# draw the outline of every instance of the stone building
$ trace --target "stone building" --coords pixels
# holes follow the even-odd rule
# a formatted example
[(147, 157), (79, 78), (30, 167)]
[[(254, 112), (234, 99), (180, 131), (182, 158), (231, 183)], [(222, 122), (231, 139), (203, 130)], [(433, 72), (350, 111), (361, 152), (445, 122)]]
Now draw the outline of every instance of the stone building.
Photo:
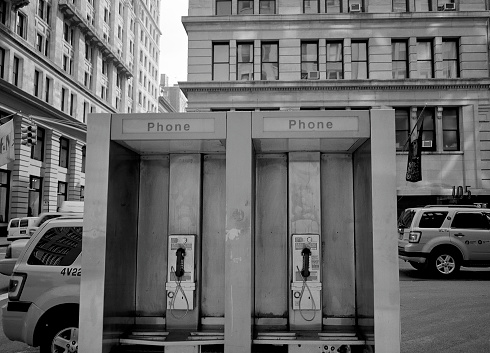
[[(55, 211), (63, 200), (83, 200), (85, 180), (85, 152), (86, 118), (89, 113), (115, 113), (158, 112), (159, 87), (158, 66), (160, 52), (159, 41), (161, 33), (159, 28), (160, 2), (155, 0), (106, 0), (102, 1), (86, 0), (50, 0), (12, 1), (0, 0), (0, 110), (1, 124), (13, 119), (15, 135), (15, 160), (0, 167), (0, 224), (4, 225), (10, 218), (38, 214), (45, 211)], [(21, 144), (21, 128), (33, 124), (37, 126), (37, 144), (31, 147)]]
[[(466, 202), (487, 202), (490, 191), (489, 44), (488, 3), (483, 0), (462, 1), (440, 0), (325, 0), (253, 0), (190, 0), (188, 16), (182, 19), (188, 35), (188, 81), (178, 83), (188, 98), (188, 111), (337, 110), (386, 108), (395, 110), (398, 208), (435, 203)], [(405, 180), (407, 161), (407, 142), (418, 121), (418, 127), (423, 123), (422, 150), (422, 181), (412, 183)]]

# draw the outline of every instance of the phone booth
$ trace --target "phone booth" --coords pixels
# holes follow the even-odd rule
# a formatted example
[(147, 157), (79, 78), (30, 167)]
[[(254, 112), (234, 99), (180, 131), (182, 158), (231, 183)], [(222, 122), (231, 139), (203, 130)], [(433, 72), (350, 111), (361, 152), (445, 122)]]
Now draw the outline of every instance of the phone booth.
[(215, 352), (238, 353), (264, 352), (283, 353), (357, 352), (398, 353), (400, 346), (400, 322), (396, 219), (395, 119), (393, 109), (368, 110), (177, 113), (153, 114), (95, 114), (89, 116), (81, 290), (79, 346), (81, 352)]

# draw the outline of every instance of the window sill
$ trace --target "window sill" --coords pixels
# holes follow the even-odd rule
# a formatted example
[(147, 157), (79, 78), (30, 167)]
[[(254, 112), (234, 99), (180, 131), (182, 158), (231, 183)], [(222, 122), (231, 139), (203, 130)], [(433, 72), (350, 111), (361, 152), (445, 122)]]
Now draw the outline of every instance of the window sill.
[[(424, 151), (423, 150), (422, 155), (462, 155), (465, 153), (462, 151)], [(408, 155), (408, 151), (396, 151), (396, 154), (399, 155)]]

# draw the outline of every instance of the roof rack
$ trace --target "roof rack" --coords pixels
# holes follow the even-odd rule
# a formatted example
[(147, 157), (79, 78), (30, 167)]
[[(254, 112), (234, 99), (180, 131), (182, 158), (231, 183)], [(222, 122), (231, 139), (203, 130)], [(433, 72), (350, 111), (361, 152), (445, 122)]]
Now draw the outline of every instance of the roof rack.
[(481, 208), (475, 205), (455, 205), (449, 204), (451, 205), (427, 205), (423, 207), (426, 208), (462, 208)]

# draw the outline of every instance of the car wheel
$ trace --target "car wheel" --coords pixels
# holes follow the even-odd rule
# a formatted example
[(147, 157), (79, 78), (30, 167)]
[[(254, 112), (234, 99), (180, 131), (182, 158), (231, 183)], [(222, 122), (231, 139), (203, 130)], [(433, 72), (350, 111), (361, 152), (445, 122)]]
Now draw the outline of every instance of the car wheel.
[(423, 263), (419, 263), (411, 261), (409, 261), (410, 265), (415, 269), (421, 271), (428, 269), (427, 268), (427, 262)]
[(48, 334), (44, 338), (40, 348), (40, 353), (78, 353), (78, 329), (77, 324), (67, 324), (65, 325), (57, 325), (49, 330)]
[(431, 258), (431, 270), (439, 277), (453, 277), (460, 269), (460, 258), (458, 254), (454, 250), (448, 249), (439, 250), (434, 253)]

